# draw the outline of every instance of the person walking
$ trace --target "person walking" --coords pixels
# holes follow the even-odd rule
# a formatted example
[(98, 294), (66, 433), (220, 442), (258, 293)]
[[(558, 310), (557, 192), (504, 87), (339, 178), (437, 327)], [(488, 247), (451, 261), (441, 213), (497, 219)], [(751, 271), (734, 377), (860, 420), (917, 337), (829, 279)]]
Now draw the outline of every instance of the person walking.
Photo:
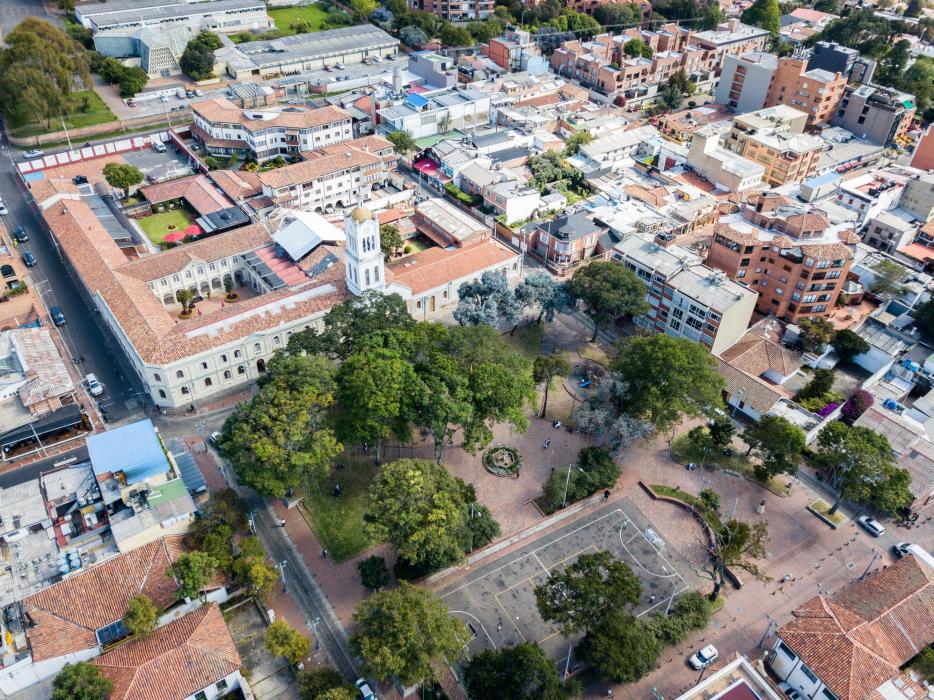
[(610, 497), (610, 493), (609, 489), (605, 489), (603, 493), (603, 498), (604, 502), (608, 501), (609, 497)]

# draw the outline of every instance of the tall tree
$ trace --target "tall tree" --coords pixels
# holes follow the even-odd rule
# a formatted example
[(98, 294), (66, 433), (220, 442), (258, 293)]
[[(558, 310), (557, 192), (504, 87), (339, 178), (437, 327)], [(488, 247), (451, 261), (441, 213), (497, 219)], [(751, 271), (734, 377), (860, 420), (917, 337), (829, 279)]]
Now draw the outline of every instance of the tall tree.
[(747, 454), (753, 451), (760, 461), (755, 467), (755, 474), (758, 479), (766, 481), (773, 476), (782, 473), (795, 475), (806, 442), (804, 431), (783, 417), (766, 415), (746, 429), (743, 436), (749, 447)]
[(403, 242), (398, 227), (392, 224), (380, 225), (380, 244), (384, 257), (387, 262), (403, 247)]
[(498, 271), (487, 271), (482, 274), (480, 280), (464, 282), (458, 288), (459, 302), (453, 314), (455, 320), (462, 325), (476, 325), (485, 324), (495, 327), (501, 318), (512, 324), (517, 323), (521, 310), (504, 274)]
[(194, 80), (199, 81), (213, 76), (215, 61), (214, 51), (222, 46), (221, 40), (215, 35), (208, 31), (203, 31), (189, 41), (179, 61), (179, 67)]
[(550, 386), (553, 377), (566, 375), (570, 370), (570, 365), (563, 355), (555, 353), (550, 355), (541, 355), (535, 358), (533, 362), (533, 377), (536, 383), (544, 385), (544, 394), (540, 417), (544, 417), (546, 413)]
[(537, 272), (528, 276), (519, 283), (514, 290), (514, 294), (518, 302), (526, 308), (538, 308), (537, 322), (552, 321), (556, 313), (572, 310), (574, 301), (567, 294), (566, 284), (557, 282), (553, 277), (542, 272)]
[(133, 636), (141, 639), (149, 636), (155, 629), (158, 612), (156, 606), (148, 596), (141, 594), (130, 599), (123, 620), (124, 624)]
[(126, 198), (129, 194), (129, 189), (133, 186), (142, 182), (144, 178), (142, 171), (132, 165), (123, 163), (108, 163), (104, 167), (102, 172), (106, 181), (114, 188), (123, 190), (123, 197)]
[(464, 483), (452, 476), (443, 466), (430, 461), (404, 459), (386, 465), (368, 489), (370, 503), (366, 527), (376, 540), (391, 542), (397, 550), (399, 557), (416, 566), (421, 565), (434, 569), (450, 565), (461, 559), (464, 553), (461, 545), (462, 533), (468, 528), (464, 505)]
[(523, 642), (513, 647), (503, 647), (497, 650), (486, 650), (471, 659), (464, 673), (468, 694), (475, 700), (499, 700), (504, 697), (513, 700), (563, 700), (566, 696), (554, 663), (536, 643)]
[(180, 555), (169, 567), (167, 574), (175, 579), (178, 585), (177, 595), (179, 599), (200, 597), (207, 584), (214, 575), (217, 569), (217, 561), (205, 552), (195, 551)]
[(411, 365), (398, 350), (387, 348), (361, 349), (347, 358), (339, 368), (337, 378), (337, 407), (336, 426), (339, 434), (345, 441), (374, 445), (377, 464), (381, 463), (384, 443), (390, 436), (402, 441), (410, 438), (410, 426), (414, 417), (415, 397), (421, 386)]
[(780, 21), (781, 12), (777, 0), (757, 0), (741, 14), (741, 19), (743, 23), (765, 29), (774, 34), (778, 33), (780, 26)]
[(398, 294), (385, 295), (375, 290), (369, 290), (358, 296), (354, 296), (330, 309), (323, 319), (324, 329), (319, 335), (313, 328), (293, 334), (289, 339), (287, 348), (290, 353), (324, 354), (343, 360), (355, 352), (370, 336), (389, 330), (409, 330), (415, 326), (415, 321), (408, 312), (405, 302)]
[(729, 446), (737, 429), (729, 417), (721, 415), (715, 415), (708, 427), (711, 440), (713, 446), (722, 449)]
[(270, 361), (265, 379), (251, 401), (239, 404), (224, 424), (220, 447), (240, 479), (263, 495), (282, 497), (299, 485), (316, 484), (329, 473), (332, 459), (343, 449), (328, 424), (327, 414), (334, 401), (335, 384), (333, 368), (328, 361), (320, 357), (279, 354)]
[(66, 113), (69, 107), (69, 96), (76, 87), (91, 88), (87, 54), (82, 46), (57, 27), (46, 21), (33, 17), (27, 17), (5, 36), (6, 48), (0, 48), (0, 108), (11, 122), (26, 122), (30, 117), (50, 127), (52, 120)]
[(831, 341), (834, 335), (835, 330), (831, 322), (826, 318), (822, 316), (815, 316), (802, 319), (798, 324), (800, 330), (799, 339), (804, 350), (811, 353), (822, 353), (825, 345)]
[(297, 676), (297, 687), (300, 700), (319, 700), (319, 696), (330, 690), (342, 687), (344, 682), (339, 672), (328, 666), (307, 668)]
[(601, 676), (620, 683), (630, 683), (638, 680), (654, 670), (662, 647), (651, 626), (643, 623), (622, 609), (611, 606), (600, 612), (600, 617), (595, 620), (593, 629), (589, 630), (578, 648), (578, 653), (582, 659), (594, 667)]
[(902, 283), (906, 280), (909, 275), (909, 270), (903, 266), (895, 262), (884, 259), (872, 267), (874, 277), (870, 285), (870, 289), (873, 293), (882, 297), (891, 297), (899, 293), (902, 288)]
[(855, 356), (869, 351), (871, 346), (861, 337), (850, 329), (843, 329), (835, 333), (832, 342), (833, 347), (838, 356), (845, 362), (851, 361)]
[(707, 522), (714, 534), (713, 541), (708, 547), (708, 560), (699, 573), (709, 578), (713, 584), (710, 600), (716, 600), (726, 581), (726, 570), (730, 568), (744, 571), (760, 581), (770, 580), (757, 562), (765, 557), (766, 551), (765, 547), (769, 539), (767, 523), (763, 521), (752, 524), (733, 519), (719, 525), (709, 518)]
[[(849, 427), (836, 420), (822, 429), (818, 436), (817, 461), (826, 472), (830, 482), (837, 490), (837, 497), (829, 512), (834, 514), (845, 499), (863, 504), (870, 504), (875, 493), (887, 490), (893, 485), (897, 488), (894, 496), (886, 494), (885, 501), (890, 503), (901, 500), (905, 506), (911, 499), (901, 475), (897, 474), (891, 445), (885, 436), (865, 426)], [(906, 490), (898, 497), (898, 484), (904, 484)], [(898, 479), (894, 484), (888, 483), (894, 478)]]
[(626, 606), (635, 606), (640, 601), (641, 585), (638, 578), (625, 563), (616, 559), (608, 550), (580, 555), (576, 561), (565, 569), (551, 574), (546, 581), (535, 589), (536, 602), (540, 614), (545, 621), (555, 624), (563, 636), (568, 638), (582, 631), (592, 629), (609, 608), (625, 610)]
[(653, 432), (654, 426), (645, 419), (628, 414), (627, 403), (630, 396), (629, 384), (619, 372), (614, 371), (597, 380), (596, 388), (586, 400), (576, 407), (573, 414), (579, 429), (600, 439), (612, 452), (617, 453), (626, 448), (636, 439), (647, 436)]
[(428, 590), (402, 582), (398, 589), (375, 593), (359, 603), (353, 617), (356, 629), (350, 641), (354, 649), (363, 659), (365, 672), (381, 681), (397, 678), (403, 685), (411, 685), (432, 679), (432, 665), (439, 662), (450, 661), (460, 656), (470, 636), (463, 622), (451, 616), (446, 606)]
[(721, 394), (724, 384), (716, 368), (716, 361), (702, 345), (687, 339), (661, 335), (631, 338), (611, 366), (629, 386), (622, 408), (633, 416), (644, 418), (661, 431), (671, 430), (683, 415), (700, 416), (722, 404)]
[(650, 308), (645, 299), (646, 295), (645, 285), (626, 267), (616, 262), (606, 261), (597, 261), (579, 268), (567, 285), (568, 295), (587, 303), (587, 312), (594, 324), (594, 332), (590, 342), (596, 341), (598, 332), (607, 327), (620, 316), (645, 314)]
[(108, 700), (113, 689), (113, 683), (102, 674), (100, 667), (85, 661), (81, 661), (74, 664), (66, 663), (62, 670), (57, 674), (52, 683), (52, 700)]
[(293, 628), (283, 619), (277, 619), (267, 628), (264, 643), (271, 654), (285, 658), (291, 665), (296, 665), (304, 659), (309, 651), (309, 639)]
[(386, 138), (392, 143), (397, 152), (404, 155), (417, 150), (417, 145), (411, 134), (407, 131), (395, 131), (387, 134)]

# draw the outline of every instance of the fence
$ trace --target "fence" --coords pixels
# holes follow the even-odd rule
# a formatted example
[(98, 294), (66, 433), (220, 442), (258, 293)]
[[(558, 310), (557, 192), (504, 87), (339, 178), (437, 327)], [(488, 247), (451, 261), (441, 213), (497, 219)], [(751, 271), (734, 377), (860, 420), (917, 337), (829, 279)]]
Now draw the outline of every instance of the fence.
[[(118, 120), (81, 128), (71, 129), (66, 132), (61, 130), (35, 136), (21, 137), (9, 136), (10, 143), (20, 148), (61, 142), (69, 139), (73, 142), (106, 134), (112, 134), (116, 131), (130, 132), (150, 126), (155, 127), (166, 122), (167, 116), (163, 112), (149, 115), (122, 120)], [(170, 113), (171, 117), (182, 117), (181, 123), (191, 122), (191, 109), (187, 108)]]

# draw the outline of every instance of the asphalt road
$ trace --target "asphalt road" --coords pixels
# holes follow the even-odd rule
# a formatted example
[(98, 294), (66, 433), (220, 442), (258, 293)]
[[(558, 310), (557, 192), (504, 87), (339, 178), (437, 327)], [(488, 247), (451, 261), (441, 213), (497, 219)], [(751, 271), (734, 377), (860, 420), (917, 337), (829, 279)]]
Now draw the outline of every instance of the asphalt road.
[(106, 389), (98, 401), (112, 421), (123, 419), (138, 411), (136, 404), (142, 389), (131, 370), (128, 362), (107, 330), (103, 329), (97, 313), (88, 306), (74, 281), (68, 273), (44, 227), (27, 203), (17, 181), (10, 153), (19, 158), (18, 152), (7, 150), (0, 154), (0, 195), (10, 212), (3, 221), (8, 230), (22, 224), (29, 236), (29, 241), (19, 246), (18, 250), (29, 249), (37, 259), (37, 265), (29, 269), (30, 285), (41, 295), (46, 307), (59, 306), (66, 319), (66, 325), (60, 329), (64, 343), (70, 353), (65, 362), (84, 356), (85, 360), (78, 363), (80, 374), (94, 373)]
[[(88, 460), (88, 449), (83, 441), (79, 447), (67, 453), (58, 455), (44, 460), (37, 461), (22, 467), (14, 467), (0, 475), (0, 488), (8, 488), (38, 478), (40, 473), (50, 471), (58, 465), (69, 464)], [(73, 457), (74, 461), (69, 461)]]

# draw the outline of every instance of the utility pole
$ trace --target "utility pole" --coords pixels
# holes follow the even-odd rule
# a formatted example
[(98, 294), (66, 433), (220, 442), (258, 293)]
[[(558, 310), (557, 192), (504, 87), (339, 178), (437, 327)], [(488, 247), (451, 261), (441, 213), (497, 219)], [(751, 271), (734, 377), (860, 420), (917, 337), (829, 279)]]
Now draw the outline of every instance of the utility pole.
[(287, 592), (286, 582), (284, 575), (284, 570), (288, 563), (286, 560), (284, 560), (274, 565), (279, 573), (283, 586), (283, 592)]
[(320, 625), (321, 619), (319, 615), (310, 623), (306, 622), (306, 626), (310, 628), (315, 639), (315, 649), (316, 651), (320, 649), (320, 643), (317, 635), (316, 628), (319, 623)]
[(255, 523), (255, 515), (256, 515), (255, 511), (250, 511), (247, 515), (248, 522), (249, 528), (251, 533), (255, 535), (256, 534)]
[(775, 623), (775, 621), (771, 614), (768, 614), (767, 617), (768, 621), (768, 625), (766, 630), (762, 637), (756, 647), (761, 650)]
[(64, 132), (66, 136), (66, 140), (69, 147), (69, 151), (73, 150), (73, 148), (70, 140), (70, 136), (64, 122), (63, 116), (60, 116), (60, 118)]
[(863, 573), (858, 580), (863, 581), (869, 573), (878, 558), (881, 556), (876, 549), (872, 549), (872, 558), (870, 562)]
[(569, 666), (572, 650), (572, 644), (569, 639), (569, 644), (564, 673), (563, 680), (564, 685), (566, 685), (568, 679), (569, 671)]

